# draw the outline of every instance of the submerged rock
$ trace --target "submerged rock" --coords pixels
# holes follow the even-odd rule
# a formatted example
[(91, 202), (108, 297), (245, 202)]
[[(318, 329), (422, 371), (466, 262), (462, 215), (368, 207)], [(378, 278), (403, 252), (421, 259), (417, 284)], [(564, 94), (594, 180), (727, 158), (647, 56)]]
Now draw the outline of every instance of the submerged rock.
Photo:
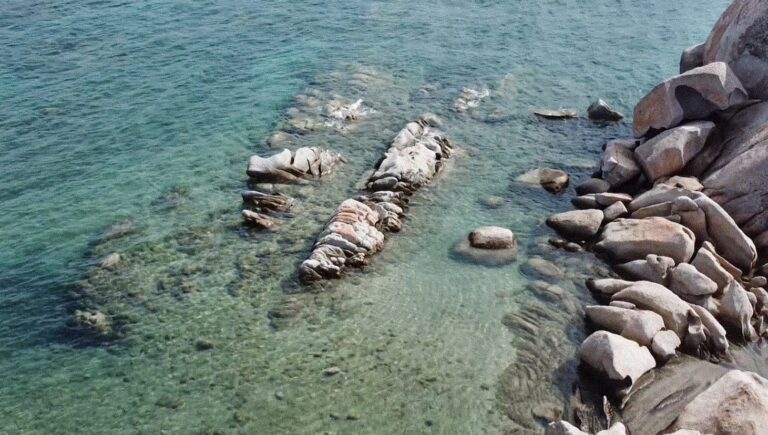
[(461, 93), (454, 103), (453, 109), (457, 112), (465, 112), (468, 110), (479, 106), (483, 99), (487, 98), (490, 94), (489, 90), (486, 88), (481, 89), (463, 88)]
[(747, 101), (747, 94), (738, 78), (725, 62), (713, 62), (668, 79), (657, 86), (635, 106), (633, 130), (636, 137), (641, 137), (651, 133), (675, 127), (685, 120), (704, 119), (717, 110), (724, 110)]
[(75, 327), (82, 329), (99, 337), (106, 338), (110, 337), (113, 332), (111, 319), (100, 311), (82, 310), (76, 310), (74, 313), (73, 322)]
[(261, 229), (269, 229), (274, 225), (274, 221), (267, 215), (249, 210), (243, 210), (241, 213), (246, 223), (256, 228)]
[(547, 119), (551, 119), (555, 120), (562, 119), (570, 119), (575, 118), (579, 115), (576, 111), (567, 109), (549, 110), (550, 109), (540, 109), (532, 112), (537, 116)]

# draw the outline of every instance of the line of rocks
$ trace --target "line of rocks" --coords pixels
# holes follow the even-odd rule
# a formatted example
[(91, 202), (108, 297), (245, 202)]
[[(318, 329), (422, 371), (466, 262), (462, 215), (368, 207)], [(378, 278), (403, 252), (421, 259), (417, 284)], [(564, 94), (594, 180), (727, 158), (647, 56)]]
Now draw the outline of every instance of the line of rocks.
[(445, 160), (452, 156), (453, 145), (437, 128), (441, 121), (433, 115), (424, 115), (419, 120), (409, 123), (400, 131), (366, 183), (365, 194), (345, 200), (339, 207), (315, 242), (310, 257), (299, 265), (299, 279), (304, 284), (341, 277), (346, 267), (361, 267), (366, 265), (368, 257), (383, 249), (385, 232), (396, 232), (401, 229), (407, 197), (424, 185), (428, 184), (440, 171)]
[[(633, 392), (655, 382), (645, 375), (679, 357), (678, 351), (714, 361), (730, 360), (729, 341), (742, 344), (768, 338), (768, 295), (764, 268), (755, 268), (759, 251), (768, 247), (768, 220), (761, 204), (768, 193), (764, 166), (768, 161), (768, 103), (759, 101), (768, 96), (767, 62), (768, 3), (756, 0), (735, 0), (720, 19), (705, 44), (686, 50), (681, 57), (681, 74), (660, 83), (635, 106), (633, 123), (634, 139), (617, 139), (606, 144), (597, 177), (579, 186), (572, 204), (581, 209), (552, 215), (546, 223), (564, 237), (600, 254), (622, 278), (588, 279), (587, 286), (604, 305), (586, 306), (586, 316), (596, 330), (580, 345), (579, 356), (585, 371), (600, 379), (619, 410), (633, 400)], [(721, 372), (712, 385), (695, 390), (683, 389), (660, 400), (658, 406), (675, 410), (651, 430), (643, 426), (625, 427), (619, 422), (603, 433), (667, 433), (760, 434), (768, 428), (768, 381), (754, 373), (732, 369)], [(585, 434), (579, 428), (563, 421), (550, 423), (547, 434)], [(757, 246), (749, 235), (757, 237)]]

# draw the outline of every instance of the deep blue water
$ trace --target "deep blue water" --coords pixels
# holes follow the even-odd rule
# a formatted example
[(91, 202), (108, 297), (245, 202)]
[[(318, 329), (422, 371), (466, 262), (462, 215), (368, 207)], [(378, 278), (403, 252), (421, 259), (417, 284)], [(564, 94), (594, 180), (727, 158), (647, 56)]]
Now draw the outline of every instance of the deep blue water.
[[(514, 336), (500, 320), (527, 299), (526, 279), (514, 266), (490, 269), (455, 261), (449, 251), (469, 230), (481, 224), (505, 225), (531, 246), (544, 232), (541, 223), (548, 213), (567, 206), (567, 200), (514, 184), (514, 176), (541, 165), (565, 168), (577, 177), (588, 176), (604, 139), (629, 134), (627, 124), (602, 128), (583, 121), (543, 124), (529, 114), (534, 108), (584, 107), (600, 96), (627, 113), (649, 88), (676, 71), (680, 50), (703, 40), (728, 2), (718, 1), (451, 1), (208, 2), (9, 1), (0, 4), (0, 211), (0, 433), (210, 433), (214, 432), (273, 433), (482, 433), (514, 430), (498, 388), (502, 372), (515, 358)], [(429, 110), (445, 118), (446, 132), (465, 150), (439, 184), (415, 198), (405, 232), (392, 238), (369, 272), (352, 276), (320, 294), (297, 295), (303, 314), (279, 329), (270, 324), (268, 311), (282, 304), (295, 289), (294, 270), (327, 217), (406, 122)], [(338, 149), (349, 161), (335, 178), (297, 193), (305, 199), (305, 212), (270, 235), (244, 232), (239, 225), (239, 192), (244, 188), (247, 156), (274, 152), (265, 143), (301, 94), (362, 99), (377, 112), (354, 131), (308, 134), (286, 147), (308, 144)], [(66, 326), (77, 302), (69, 295), (82, 279), (93, 285), (99, 310), (131, 319), (125, 338), (106, 346), (83, 341)], [(488, 88), (492, 95), (473, 111), (460, 115), (449, 110), (463, 87)], [(115, 251), (128, 259), (114, 273), (95, 272), (101, 257)], [(127, 222), (134, 229), (126, 238), (99, 240), (113, 225)], [(478, 201), (490, 194), (504, 198), (504, 207), (487, 210)], [(323, 368), (341, 366), (344, 376), (326, 380)], [(215, 342), (213, 350), (200, 352), (194, 344), (202, 338)], [(555, 352), (567, 359), (570, 347)]]

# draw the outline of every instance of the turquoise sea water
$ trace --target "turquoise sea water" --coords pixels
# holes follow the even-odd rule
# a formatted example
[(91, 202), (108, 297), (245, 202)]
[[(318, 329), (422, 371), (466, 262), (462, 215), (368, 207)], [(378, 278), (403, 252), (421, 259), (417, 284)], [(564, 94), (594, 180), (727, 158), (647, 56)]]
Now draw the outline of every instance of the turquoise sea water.
[[(8, 1), (0, 6), (0, 170), (0, 433), (487, 433), (536, 431), (542, 414), (566, 406), (573, 369), (572, 354), (582, 333), (580, 307), (587, 298), (581, 282), (597, 263), (587, 254), (565, 256), (542, 247), (544, 217), (568, 206), (568, 195), (555, 196), (514, 183), (515, 176), (540, 165), (562, 168), (581, 180), (593, 172), (602, 141), (631, 133), (628, 125), (597, 126), (583, 120), (554, 123), (535, 120), (533, 108), (583, 108), (601, 96), (626, 113), (649, 88), (676, 71), (680, 50), (704, 39), (727, 1), (606, 1), (544, 0), (535, 2), (445, 1), (210, 2)], [(301, 292), (294, 273), (327, 218), (377, 160), (399, 128), (427, 110), (444, 117), (446, 133), (462, 148), (452, 169), (412, 200), (404, 231), (390, 238), (369, 269), (313, 292)], [(241, 227), (239, 192), (246, 188), (245, 166), (249, 155), (274, 153), (265, 141), (302, 97), (362, 99), (376, 112), (347, 131), (309, 131), (284, 146), (317, 145), (340, 151), (349, 161), (330, 179), (307, 187), (285, 189), (301, 202), (295, 218), (280, 221), (272, 233), (255, 233)], [(521, 252), (515, 265), (492, 268), (460, 261), (451, 251), (469, 230), (486, 223), (511, 227), (520, 238)], [(122, 325), (121, 338), (108, 344), (91, 341), (67, 326), (74, 310), (85, 306), (103, 311)], [(540, 254), (567, 270), (563, 276), (548, 278), (566, 291), (558, 300), (542, 298), (528, 287), (537, 274), (520, 265)], [(463, 87), (489, 88), (490, 97), (465, 114), (449, 110)], [(509, 316), (524, 316), (541, 328), (537, 334), (523, 334)], [(124, 259), (114, 271), (99, 269), (100, 259), (116, 251)], [(504, 199), (499, 209), (482, 205), (490, 194)], [(328, 367), (339, 367), (339, 375), (324, 376)], [(128, 231), (115, 238), (115, 225)]]

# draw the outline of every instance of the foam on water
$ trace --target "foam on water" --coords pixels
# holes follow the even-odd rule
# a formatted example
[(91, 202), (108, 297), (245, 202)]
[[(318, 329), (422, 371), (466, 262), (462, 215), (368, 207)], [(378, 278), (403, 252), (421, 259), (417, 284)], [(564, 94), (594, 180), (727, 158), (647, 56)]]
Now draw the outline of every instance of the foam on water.
[[(582, 332), (583, 277), (600, 269), (589, 254), (566, 257), (541, 245), (544, 217), (568, 206), (568, 199), (514, 183), (518, 174), (541, 165), (564, 168), (578, 180), (590, 175), (604, 139), (630, 134), (627, 125), (597, 126), (585, 121), (541, 122), (530, 115), (533, 108), (584, 107), (599, 95), (626, 112), (656, 81), (675, 72), (679, 50), (702, 40), (727, 1), (623, 2), (595, 5), (570, 0), (530, 2), (262, 2), (4, 2), (0, 7), (0, 36), (7, 51), (0, 61), (0, 238), (0, 432), (275, 433), (479, 433), (536, 430), (538, 418), (566, 405), (574, 365), (572, 355)], [(392, 236), (367, 271), (355, 272), (315, 293), (300, 293), (294, 272), (328, 217), (378, 159), (399, 128), (427, 110), (444, 117), (446, 134), (462, 149), (452, 169), (413, 198), (403, 232)], [(348, 160), (330, 180), (285, 190), (300, 200), (295, 219), (280, 220), (273, 232), (255, 233), (240, 226), (239, 192), (246, 187), (245, 166), (250, 153), (274, 153), (265, 143), (271, 132), (284, 126), (299, 94), (363, 100), (375, 112), (346, 132), (329, 128), (302, 133), (284, 146), (324, 146), (342, 153)], [(487, 267), (460, 261), (452, 253), (455, 243), (480, 224), (513, 228), (521, 242), (520, 257), (512, 266)], [(65, 324), (80, 303), (106, 311), (124, 326), (123, 338), (105, 347), (74, 336)], [(548, 278), (566, 292), (559, 298), (541, 297), (529, 285), (536, 274), (517, 267), (535, 255), (545, 255), (567, 271), (562, 277)], [(490, 96), (464, 114), (450, 110), (464, 87), (489, 90)], [(114, 272), (97, 268), (100, 258), (117, 251), (124, 259)], [(113, 225), (128, 222), (131, 230), (120, 237), (102, 237)], [(499, 209), (482, 205), (490, 194), (504, 199)], [(520, 315), (540, 328), (535, 335), (521, 327)], [(341, 373), (327, 377), (322, 371), (337, 366)]]

